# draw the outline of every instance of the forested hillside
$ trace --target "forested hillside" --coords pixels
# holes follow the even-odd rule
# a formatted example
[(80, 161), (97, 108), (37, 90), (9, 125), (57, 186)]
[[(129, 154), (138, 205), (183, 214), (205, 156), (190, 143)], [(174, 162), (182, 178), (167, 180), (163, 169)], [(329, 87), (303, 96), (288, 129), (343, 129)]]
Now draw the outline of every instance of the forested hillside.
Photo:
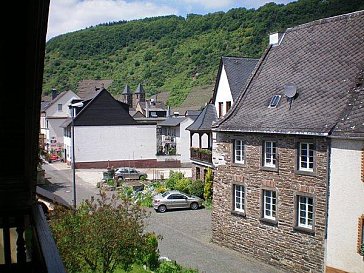
[(285, 5), (270, 3), (256, 10), (252, 9), (248, 10), (243, 8), (233, 9), (227, 12), (220, 12), (204, 15), (189, 14), (186, 18), (174, 16), (157, 17), (126, 22), (124, 21), (99, 25), (83, 30), (59, 36), (52, 39), (46, 44), (46, 51), (43, 92), (48, 93), (53, 87), (60, 91), (71, 90), (76, 91), (78, 82), (84, 79), (110, 79), (115, 80), (109, 90), (115, 94), (121, 92), (125, 84), (129, 84), (134, 91), (138, 83), (143, 83), (148, 95), (166, 91), (170, 92), (169, 101), (171, 106), (181, 104), (192, 87), (212, 84), (215, 80), (219, 62), (221, 56), (260, 57), (268, 43), (268, 34), (277, 31), (283, 31), (287, 28), (317, 19), (364, 9), (364, 2), (360, 0), (301, 0)]

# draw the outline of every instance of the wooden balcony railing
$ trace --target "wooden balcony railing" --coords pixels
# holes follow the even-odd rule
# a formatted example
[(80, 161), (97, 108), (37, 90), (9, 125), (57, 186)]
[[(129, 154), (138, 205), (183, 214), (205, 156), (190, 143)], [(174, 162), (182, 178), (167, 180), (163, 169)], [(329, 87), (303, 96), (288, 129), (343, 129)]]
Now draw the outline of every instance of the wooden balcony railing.
[(41, 273), (45, 272), (66, 273), (65, 269), (43, 211), (40, 205), (34, 205), (33, 209), (26, 211), (18, 212), (0, 216), (0, 272), (37, 272)]
[(212, 153), (211, 149), (203, 148), (191, 148), (190, 153), (191, 151), (190, 156), (191, 160), (195, 160), (211, 164), (212, 162)]

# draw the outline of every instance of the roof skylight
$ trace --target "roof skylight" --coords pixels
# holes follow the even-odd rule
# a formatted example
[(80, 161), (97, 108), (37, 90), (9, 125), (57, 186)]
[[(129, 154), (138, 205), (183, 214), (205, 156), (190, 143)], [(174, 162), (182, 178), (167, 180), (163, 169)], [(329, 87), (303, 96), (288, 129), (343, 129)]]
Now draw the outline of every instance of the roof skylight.
[(276, 108), (278, 105), (281, 98), (281, 95), (274, 95), (271, 100), (269, 104), (268, 108)]

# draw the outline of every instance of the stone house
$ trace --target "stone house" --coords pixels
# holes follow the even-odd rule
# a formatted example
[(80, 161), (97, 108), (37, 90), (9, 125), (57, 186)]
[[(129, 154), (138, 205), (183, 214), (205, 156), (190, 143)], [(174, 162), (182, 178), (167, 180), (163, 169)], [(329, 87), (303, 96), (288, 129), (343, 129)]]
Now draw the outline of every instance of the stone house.
[[(245, 87), (230, 111), (212, 127), (212, 132), (216, 133), (213, 143), (213, 157), (220, 159), (215, 164), (214, 189), (212, 219), (212, 238), (214, 242), (257, 258), (291, 272), (333, 272), (339, 270), (350, 272), (364, 272), (364, 264), (358, 248), (363, 239), (364, 189), (362, 181), (363, 163), (362, 158), (364, 125), (363, 101), (364, 11), (319, 20), (288, 29), (283, 33), (271, 35), (270, 44), (256, 66)], [(339, 233), (347, 233), (342, 238)]]

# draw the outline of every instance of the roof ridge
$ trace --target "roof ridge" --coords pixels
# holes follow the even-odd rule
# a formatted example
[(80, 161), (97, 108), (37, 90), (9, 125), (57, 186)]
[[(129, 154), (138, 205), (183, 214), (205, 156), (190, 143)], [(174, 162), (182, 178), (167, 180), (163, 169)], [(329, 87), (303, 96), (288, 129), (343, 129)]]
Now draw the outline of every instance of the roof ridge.
[(227, 56), (223, 56), (220, 58), (225, 59), (237, 59), (252, 60), (259, 60), (259, 58), (245, 57), (228, 56)]
[(356, 11), (349, 13), (337, 15), (320, 19), (319, 19), (306, 23), (286, 29), (286, 32), (289, 32), (299, 30), (305, 28), (311, 27), (311, 26), (323, 24), (338, 21), (348, 19), (355, 17), (364, 15), (364, 10), (359, 10), (361, 11)]

